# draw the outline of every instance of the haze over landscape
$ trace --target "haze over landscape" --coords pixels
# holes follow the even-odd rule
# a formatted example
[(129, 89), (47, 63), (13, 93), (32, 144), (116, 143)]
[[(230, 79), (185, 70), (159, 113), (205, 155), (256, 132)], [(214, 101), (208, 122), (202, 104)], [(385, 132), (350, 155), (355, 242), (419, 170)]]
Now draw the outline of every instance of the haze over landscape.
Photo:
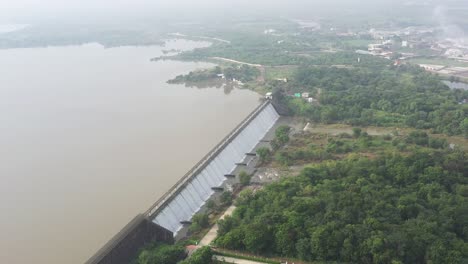
[[(227, 0), (203, 0), (193, 1), (187, 0), (163, 1), (137, 0), (133, 1), (125, 0), (116, 1), (104, 0), (97, 1), (85, 0), (81, 1), (37, 0), (29, 0), (9, 1), (0, 2), (0, 10), (3, 20), (11, 19), (15, 20), (33, 18), (44, 20), (63, 19), (79, 19), (84, 20), (88, 19), (111, 18), (105, 15), (118, 14), (125, 18), (130, 17), (148, 19), (162, 17), (167, 18), (172, 16), (173, 20), (181, 20), (199, 18), (208, 15), (212, 16), (216, 15), (231, 18), (241, 15), (257, 14), (263, 16), (273, 15), (292, 16), (298, 15), (307, 16), (311, 19), (318, 15), (335, 14), (378, 12), (380, 16), (385, 13), (397, 16), (400, 11), (411, 9), (415, 11), (418, 9), (424, 11), (442, 7), (451, 8), (466, 8), (464, 1), (460, 0), (417, 0), (413, 1), (403, 0), (381, 0), (377, 1), (337, 0), (324, 1), (316, 0), (268, 1), (264, 0), (252, 1), (241, 0), (237, 1)], [(431, 13), (424, 14), (430, 18)]]
[(162, 1), (140, 0), (4, 0), (0, 2), (0, 184), (0, 263), (66, 263), (197, 264), (226, 263), (248, 259), (262, 263), (379, 263), (404, 264), (468, 263), (468, 56), (468, 2), (464, 0), (182, 0)]

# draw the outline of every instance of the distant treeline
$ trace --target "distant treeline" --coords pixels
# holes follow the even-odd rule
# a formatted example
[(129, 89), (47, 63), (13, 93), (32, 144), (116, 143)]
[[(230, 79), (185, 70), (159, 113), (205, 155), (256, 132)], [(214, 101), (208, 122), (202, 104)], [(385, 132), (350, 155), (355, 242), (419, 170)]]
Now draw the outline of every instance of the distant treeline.
[(21, 48), (38, 47), (55, 46), (78, 45), (89, 43), (99, 43), (104, 46), (108, 47), (112, 47), (133, 45), (137, 46), (148, 45), (160, 45), (164, 44), (163, 33), (154, 28), (152, 31), (145, 30), (136, 25), (132, 26), (128, 25), (114, 26), (98, 25), (94, 25), (50, 24), (39, 24), (30, 26), (24, 29), (0, 35), (0, 49), (9, 48)]

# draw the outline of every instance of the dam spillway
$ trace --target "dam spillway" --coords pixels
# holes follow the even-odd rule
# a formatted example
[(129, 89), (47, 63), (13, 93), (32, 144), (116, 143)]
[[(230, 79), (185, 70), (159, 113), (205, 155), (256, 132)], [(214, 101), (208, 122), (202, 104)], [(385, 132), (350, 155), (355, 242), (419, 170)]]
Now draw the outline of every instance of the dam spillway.
[[(223, 190), (222, 186), (225, 181), (236, 177), (234, 170), (241, 164), (248, 164), (249, 156), (254, 156), (255, 148), (264, 138), (276, 123), (280, 117), (276, 109), (270, 101), (265, 101), (250, 114), (227, 136), (204, 157), (167, 192), (143, 214), (137, 216), (94, 255), (85, 264), (128, 264), (137, 256), (139, 250), (144, 246), (154, 242), (173, 243), (175, 237), (185, 224), (189, 223), (192, 218), (217, 190)], [(216, 129), (216, 125), (212, 126)]]
[(190, 220), (195, 213), (197, 213), (214, 192), (213, 188), (221, 186), (226, 180), (226, 175), (231, 175), (237, 165), (236, 164), (242, 163), (249, 154), (266, 134), (274, 125), (279, 118), (279, 115), (271, 103), (267, 101), (260, 106), (250, 115), (226, 138), (214, 149), (198, 164), (169, 192), (148, 211), (148, 216), (154, 223), (167, 229), (176, 234), (183, 226), (182, 222)]

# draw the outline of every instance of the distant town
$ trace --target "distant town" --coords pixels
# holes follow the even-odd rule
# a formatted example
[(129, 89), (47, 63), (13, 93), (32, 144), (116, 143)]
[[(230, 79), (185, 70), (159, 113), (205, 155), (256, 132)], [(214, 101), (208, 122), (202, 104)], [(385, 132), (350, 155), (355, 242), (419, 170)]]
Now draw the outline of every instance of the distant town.
[(468, 77), (468, 40), (461, 38), (446, 38), (438, 37), (444, 34), (443, 28), (419, 27), (409, 27), (397, 30), (382, 30), (372, 29), (367, 32), (351, 33), (348, 34), (358, 36), (366, 34), (371, 36), (376, 42), (369, 44), (367, 50), (357, 50), (356, 52), (362, 54), (368, 54), (394, 60), (396, 65), (409, 61), (414, 62), (429, 71), (445, 75), (466, 78)]

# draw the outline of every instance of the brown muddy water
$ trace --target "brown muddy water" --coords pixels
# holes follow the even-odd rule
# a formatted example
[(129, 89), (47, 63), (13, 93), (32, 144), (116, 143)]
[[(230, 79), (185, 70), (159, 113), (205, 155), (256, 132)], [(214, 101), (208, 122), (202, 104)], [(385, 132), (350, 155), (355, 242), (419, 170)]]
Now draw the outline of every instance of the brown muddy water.
[(0, 50), (0, 263), (61, 263), (83, 263), (136, 215), (144, 211), (178, 180), (202, 157), (257, 106), (259, 97), (251, 91), (234, 89), (227, 95), (222, 88), (198, 89), (166, 84), (166, 80), (195, 69), (213, 66), (209, 64), (168, 61), (150, 62), (150, 58), (162, 55), (164, 50), (186, 50), (208, 45), (208, 43), (177, 40), (169, 42), (167, 46), (105, 48), (97, 44), (78, 46)]

